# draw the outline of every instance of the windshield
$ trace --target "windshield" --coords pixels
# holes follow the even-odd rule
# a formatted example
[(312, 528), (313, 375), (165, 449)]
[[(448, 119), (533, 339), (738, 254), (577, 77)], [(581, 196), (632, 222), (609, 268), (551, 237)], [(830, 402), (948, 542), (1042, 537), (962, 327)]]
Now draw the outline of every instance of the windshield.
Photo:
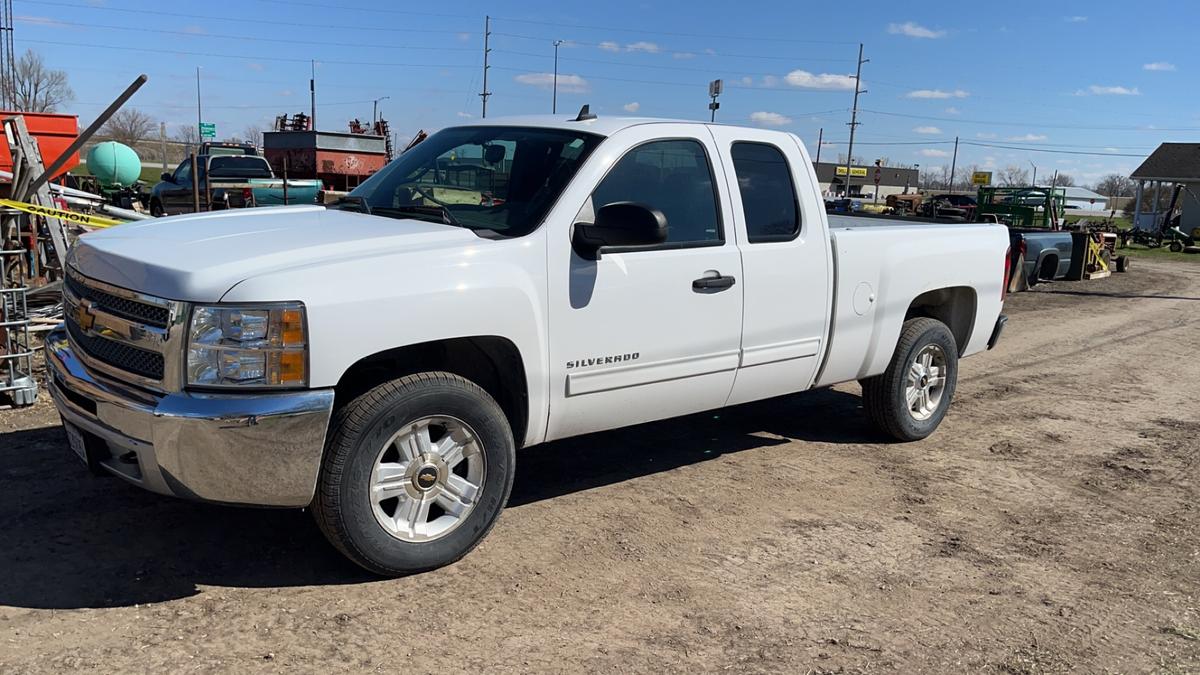
[(441, 130), (408, 151), (351, 192), (347, 208), (363, 208), (377, 215), (418, 218), (516, 237), (535, 230), (553, 204), (602, 137), (570, 130), (511, 127), (460, 127)]
[(272, 178), (272, 173), (269, 165), (263, 157), (235, 155), (212, 156), (209, 163), (210, 172), (213, 177), (262, 178)]

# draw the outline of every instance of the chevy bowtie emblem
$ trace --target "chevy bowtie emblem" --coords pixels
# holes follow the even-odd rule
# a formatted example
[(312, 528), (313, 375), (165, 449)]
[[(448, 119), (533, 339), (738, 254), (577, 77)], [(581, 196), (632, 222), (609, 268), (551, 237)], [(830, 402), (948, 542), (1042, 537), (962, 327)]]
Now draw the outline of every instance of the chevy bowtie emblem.
[(79, 304), (75, 307), (74, 314), (74, 318), (76, 322), (82, 330), (89, 331), (93, 328), (95, 321), (95, 316), (92, 312), (92, 303), (87, 300), (81, 300)]

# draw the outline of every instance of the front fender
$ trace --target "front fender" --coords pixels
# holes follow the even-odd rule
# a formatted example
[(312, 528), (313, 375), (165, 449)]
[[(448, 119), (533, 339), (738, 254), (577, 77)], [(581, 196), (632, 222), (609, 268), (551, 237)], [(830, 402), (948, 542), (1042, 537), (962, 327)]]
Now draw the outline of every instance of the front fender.
[(548, 359), (545, 341), (545, 243), (540, 232), (516, 240), (480, 240), (476, 243), (337, 260), (252, 277), (236, 284), (221, 299), (225, 304), (299, 300), (307, 306), (310, 387), (334, 387), (351, 365), (369, 356), (399, 347), (445, 339), (486, 335), (508, 338), (522, 354), (529, 397), (529, 438), (544, 434)]

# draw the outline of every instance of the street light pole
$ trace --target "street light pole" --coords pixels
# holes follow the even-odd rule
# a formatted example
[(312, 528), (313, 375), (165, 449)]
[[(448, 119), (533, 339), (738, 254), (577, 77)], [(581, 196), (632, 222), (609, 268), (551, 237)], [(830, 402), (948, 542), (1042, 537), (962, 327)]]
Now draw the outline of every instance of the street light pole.
[(1031, 160), (1027, 160), (1033, 169), (1032, 186), (1035, 187), (1037, 186), (1036, 175), (1037, 177), (1037, 167)]
[(198, 124), (197, 129), (197, 135), (201, 133), (200, 127), (202, 123), (201, 96), (200, 71), (200, 67), (197, 65), (196, 72), (197, 105), (197, 120)]
[(384, 96), (373, 100), (373, 105), (372, 128), (373, 128), (377, 121), (377, 113), (378, 103), (384, 100), (388, 100), (391, 96)]
[(552, 114), (556, 114), (557, 88), (558, 60), (558, 55), (559, 47), (563, 44), (563, 40), (560, 39), (553, 42), (554, 52), (553, 84), (552, 103)]

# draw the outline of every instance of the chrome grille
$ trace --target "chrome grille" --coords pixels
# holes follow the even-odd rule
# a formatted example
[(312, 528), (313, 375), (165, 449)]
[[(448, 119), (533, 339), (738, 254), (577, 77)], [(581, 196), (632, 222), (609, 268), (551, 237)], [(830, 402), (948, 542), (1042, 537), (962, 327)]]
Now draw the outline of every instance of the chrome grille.
[(151, 305), (118, 296), (93, 287), (86, 287), (76, 274), (70, 273), (66, 279), (66, 284), (77, 298), (90, 300), (98, 308), (129, 320), (142, 322), (158, 328), (165, 328), (169, 325), (170, 313), (169, 308)]
[(104, 283), (82, 275), (69, 263), (63, 290), (64, 313), (69, 340), (78, 357), (91, 369), (152, 391), (178, 391), (180, 383), (183, 332), (180, 323), (186, 315), (185, 304), (156, 297)]
[(73, 317), (68, 316), (66, 323), (71, 341), (88, 355), (112, 367), (154, 380), (162, 380), (164, 375), (164, 358), (162, 354), (134, 347), (102, 337), (87, 335), (82, 331)]

